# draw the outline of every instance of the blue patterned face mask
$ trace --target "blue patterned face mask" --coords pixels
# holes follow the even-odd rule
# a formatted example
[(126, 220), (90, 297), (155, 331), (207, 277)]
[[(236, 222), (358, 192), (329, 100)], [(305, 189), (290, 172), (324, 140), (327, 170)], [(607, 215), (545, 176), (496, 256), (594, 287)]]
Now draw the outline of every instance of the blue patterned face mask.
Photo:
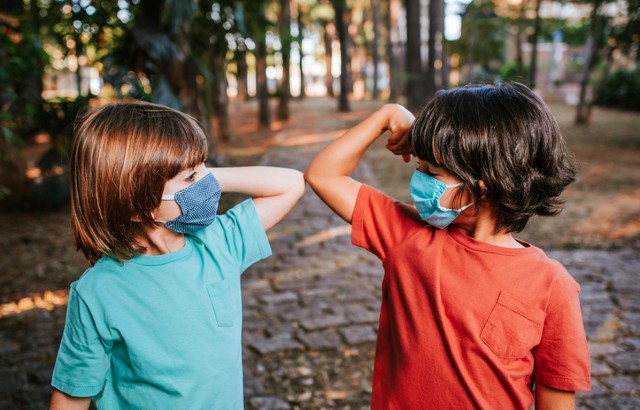
[(411, 179), (410, 186), (410, 194), (422, 219), (431, 225), (439, 229), (445, 228), (455, 220), (459, 214), (473, 204), (473, 202), (459, 209), (452, 209), (441, 207), (439, 200), (447, 189), (464, 185), (464, 182), (448, 185), (416, 169)]
[(218, 206), (221, 195), (221, 191), (219, 181), (210, 173), (193, 184), (171, 195), (162, 195), (162, 200), (175, 200), (182, 210), (182, 215), (170, 221), (159, 221), (164, 223), (167, 228), (180, 233), (190, 233), (195, 232), (211, 224), (215, 219)]

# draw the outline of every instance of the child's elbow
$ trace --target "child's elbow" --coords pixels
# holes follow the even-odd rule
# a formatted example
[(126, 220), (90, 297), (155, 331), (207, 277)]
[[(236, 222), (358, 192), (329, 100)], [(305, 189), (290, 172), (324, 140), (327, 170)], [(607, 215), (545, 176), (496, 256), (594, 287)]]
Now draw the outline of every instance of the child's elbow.
[(314, 190), (318, 182), (317, 179), (317, 173), (315, 172), (314, 171), (312, 167), (308, 167), (304, 172), (304, 179)]
[(306, 189), (306, 185), (304, 175), (302, 172), (295, 170), (291, 170), (292, 174), (290, 186), (289, 188), (292, 196), (295, 196), (297, 202), (303, 195)]

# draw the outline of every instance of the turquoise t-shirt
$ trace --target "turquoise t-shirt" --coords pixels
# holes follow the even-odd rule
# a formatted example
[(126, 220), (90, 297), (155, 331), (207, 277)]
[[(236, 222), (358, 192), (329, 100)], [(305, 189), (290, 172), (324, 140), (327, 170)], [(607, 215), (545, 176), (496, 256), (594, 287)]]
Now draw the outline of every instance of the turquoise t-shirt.
[(185, 247), (175, 252), (157, 256), (140, 255), (123, 263), (107, 257), (101, 259), (71, 286), (65, 327), (52, 378), (53, 387), (72, 396), (93, 397), (99, 409), (243, 409), (242, 354), (241, 338), (242, 314), (240, 275), (250, 265), (271, 255), (271, 248), (252, 201), (248, 199), (217, 218), (212, 225), (192, 235), (185, 236)]

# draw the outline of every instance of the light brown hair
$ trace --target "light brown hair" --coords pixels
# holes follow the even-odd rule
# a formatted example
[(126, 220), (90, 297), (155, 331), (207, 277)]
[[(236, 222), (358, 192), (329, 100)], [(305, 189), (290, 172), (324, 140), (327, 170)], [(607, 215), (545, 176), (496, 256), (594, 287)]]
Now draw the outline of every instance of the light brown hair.
[(199, 165), (205, 161), (208, 153), (206, 135), (196, 120), (188, 115), (164, 106), (141, 102), (123, 102), (105, 105), (90, 111), (80, 119), (75, 131), (70, 156), (71, 204), (71, 219), (75, 245), (81, 250), (92, 265), (105, 254), (122, 261), (144, 252), (144, 248), (135, 239), (157, 225), (150, 213), (159, 206), (165, 182), (174, 177), (182, 170)]

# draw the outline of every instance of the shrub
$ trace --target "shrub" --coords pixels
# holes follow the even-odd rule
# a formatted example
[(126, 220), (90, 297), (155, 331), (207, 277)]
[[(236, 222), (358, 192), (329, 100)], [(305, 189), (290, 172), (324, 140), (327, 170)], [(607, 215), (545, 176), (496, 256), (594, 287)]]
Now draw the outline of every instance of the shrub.
[(619, 70), (610, 73), (601, 80), (595, 87), (595, 103), (599, 105), (614, 107), (629, 110), (640, 111), (640, 69), (634, 71), (626, 70)]
[(527, 83), (529, 76), (529, 65), (523, 65), (522, 72), (518, 76), (518, 68), (516, 62), (508, 62), (501, 67), (500, 72), (500, 79), (504, 82), (513, 82), (515, 81), (523, 83)]

